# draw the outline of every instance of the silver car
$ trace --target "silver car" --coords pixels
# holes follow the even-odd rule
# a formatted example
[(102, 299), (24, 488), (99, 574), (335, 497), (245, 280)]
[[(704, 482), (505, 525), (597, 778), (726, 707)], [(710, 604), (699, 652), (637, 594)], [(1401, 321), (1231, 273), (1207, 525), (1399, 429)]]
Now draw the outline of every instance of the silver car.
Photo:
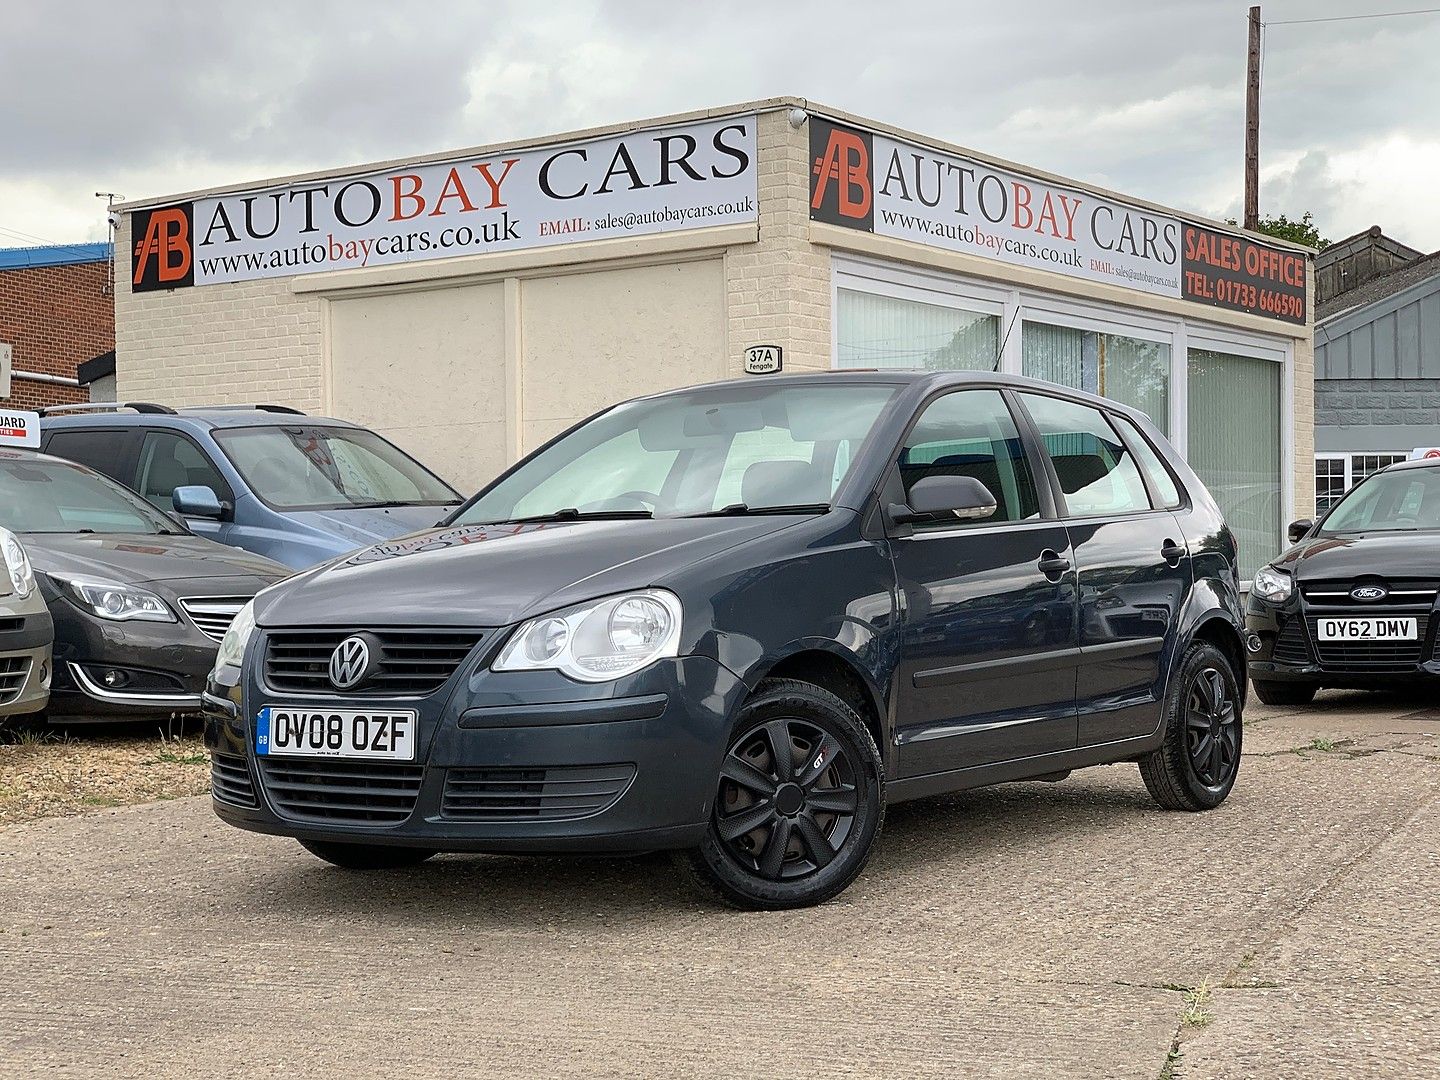
[(45, 601), (38, 588), (27, 556), (17, 537), (8, 530), (0, 527), (0, 718), (42, 711), (48, 703), (52, 670), (53, 624)]

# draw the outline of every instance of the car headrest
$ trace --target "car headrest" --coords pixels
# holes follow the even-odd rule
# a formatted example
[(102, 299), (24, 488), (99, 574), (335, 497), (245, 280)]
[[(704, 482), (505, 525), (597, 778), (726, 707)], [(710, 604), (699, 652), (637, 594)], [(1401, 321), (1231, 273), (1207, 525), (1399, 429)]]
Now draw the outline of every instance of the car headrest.
[(745, 470), (741, 486), (741, 500), (749, 506), (800, 505), (824, 502), (830, 498), (823, 475), (811, 463), (795, 460), (756, 461)]

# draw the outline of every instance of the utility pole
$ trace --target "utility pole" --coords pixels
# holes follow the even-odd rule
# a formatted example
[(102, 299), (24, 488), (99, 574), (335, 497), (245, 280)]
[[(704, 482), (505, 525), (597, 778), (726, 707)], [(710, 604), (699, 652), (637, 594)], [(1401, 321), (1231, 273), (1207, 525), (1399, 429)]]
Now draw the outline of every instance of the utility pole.
[(1243, 224), (1246, 229), (1257, 230), (1259, 222), (1258, 195), (1259, 114), (1261, 36), (1260, 6), (1249, 7), (1248, 20), (1249, 28), (1247, 65), (1244, 179), (1244, 203)]

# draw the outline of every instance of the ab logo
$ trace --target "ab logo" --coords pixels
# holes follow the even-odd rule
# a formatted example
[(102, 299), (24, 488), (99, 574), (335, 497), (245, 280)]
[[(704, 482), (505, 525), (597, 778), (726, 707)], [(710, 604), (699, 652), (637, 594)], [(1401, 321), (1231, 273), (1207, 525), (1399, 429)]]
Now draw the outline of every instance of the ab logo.
[(870, 133), (837, 126), (828, 121), (812, 116), (809, 121), (809, 142), (811, 161), (811, 219), (826, 223), (873, 231), (874, 220), (871, 169), (873, 142)]
[(131, 215), (131, 237), (134, 242), (132, 288), (136, 292), (190, 286), (195, 282), (192, 249), (192, 203), (177, 206), (136, 212)]

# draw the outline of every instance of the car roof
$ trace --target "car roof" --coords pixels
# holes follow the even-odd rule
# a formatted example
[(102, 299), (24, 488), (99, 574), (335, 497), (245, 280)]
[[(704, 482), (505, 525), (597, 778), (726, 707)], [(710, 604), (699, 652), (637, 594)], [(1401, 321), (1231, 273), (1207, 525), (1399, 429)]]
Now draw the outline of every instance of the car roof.
[(139, 426), (188, 430), (192, 431), (267, 426), (303, 426), (352, 428), (358, 426), (348, 421), (327, 417), (240, 407), (234, 409), (181, 407), (170, 411), (81, 411), (42, 416), (41, 429), (69, 427), (102, 428), (106, 427), (125, 428)]
[(677, 388), (642, 397), (635, 400), (649, 400), (695, 392), (741, 388), (752, 390), (759, 384), (789, 386), (858, 385), (891, 385), (904, 388), (918, 388), (922, 393), (969, 386), (1007, 387), (1020, 391), (1036, 391), (1052, 394), (1138, 419), (1149, 420), (1143, 412), (1112, 399), (1042, 380), (1010, 373), (969, 370), (951, 370), (937, 371), (919, 370), (850, 369), (846, 370), (751, 376)]

